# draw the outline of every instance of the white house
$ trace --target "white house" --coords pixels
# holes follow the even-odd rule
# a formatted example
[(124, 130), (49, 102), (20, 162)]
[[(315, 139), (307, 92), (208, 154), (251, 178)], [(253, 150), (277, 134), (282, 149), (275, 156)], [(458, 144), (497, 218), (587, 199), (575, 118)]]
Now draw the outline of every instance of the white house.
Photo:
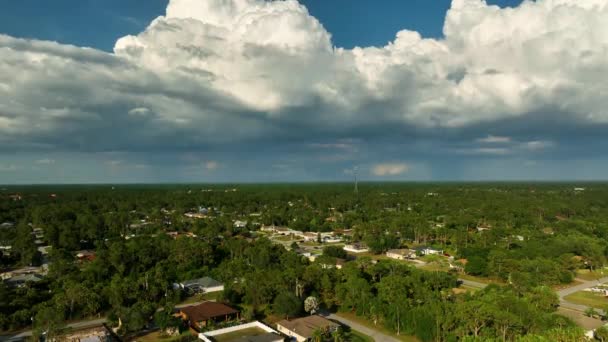
[[(198, 335), (199, 339), (205, 342), (209, 342), (216, 341), (216, 339), (223, 335), (237, 335), (242, 332), (242, 336), (235, 339), (231, 339), (231, 341), (247, 342), (252, 341), (275, 342), (281, 342), (285, 340), (277, 331), (257, 321), (239, 325), (202, 333)], [(250, 335), (246, 332), (250, 332), (253, 330), (263, 331), (263, 334)]]
[(386, 256), (393, 259), (401, 260), (412, 259), (416, 259), (416, 251), (408, 249), (392, 249), (388, 251), (387, 250)]
[(369, 252), (369, 249), (366, 244), (358, 242), (357, 243), (349, 244), (344, 246), (343, 249), (348, 252), (357, 253), (364, 253)]
[(429, 247), (420, 247), (416, 249), (424, 255), (439, 255), (443, 254), (443, 250), (436, 249)]
[(243, 221), (238, 220), (234, 221), (234, 227), (237, 228), (245, 228), (248, 223), (247, 221)]

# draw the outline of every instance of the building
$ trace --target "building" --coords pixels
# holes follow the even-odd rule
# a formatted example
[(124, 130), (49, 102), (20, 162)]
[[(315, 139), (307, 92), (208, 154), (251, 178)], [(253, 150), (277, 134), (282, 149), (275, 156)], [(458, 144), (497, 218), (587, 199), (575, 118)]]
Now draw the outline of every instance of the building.
[(364, 253), (369, 252), (369, 249), (366, 244), (358, 242), (346, 245), (343, 248), (345, 251), (355, 253)]
[(239, 319), (239, 311), (227, 305), (216, 302), (207, 301), (200, 304), (186, 307), (180, 309), (177, 315), (187, 322), (190, 327), (199, 332), (211, 323), (216, 323), (227, 322)]
[(23, 287), (29, 283), (34, 283), (38, 282), (42, 280), (42, 276), (38, 274), (20, 274), (9, 278), (5, 280), (6, 284), (13, 287)]
[(224, 285), (220, 282), (212, 278), (208, 277), (204, 277), (197, 279), (189, 280), (178, 284), (174, 284), (174, 288), (179, 288), (193, 294), (198, 293), (206, 293), (219, 292), (224, 290)]
[(234, 227), (237, 228), (245, 228), (247, 226), (248, 222), (247, 221), (243, 221), (237, 220), (235, 221), (234, 222)]
[(277, 331), (257, 321), (247, 323), (236, 326), (220, 329), (199, 334), (199, 339), (205, 342), (210, 342), (218, 340), (227, 335), (231, 336), (230, 342), (284, 342), (284, 337), (280, 335)]
[(197, 212), (188, 212), (183, 215), (189, 218), (200, 219), (205, 219), (207, 216), (208, 215)]
[(77, 252), (76, 257), (80, 263), (81, 262), (91, 261), (95, 260), (96, 256), (96, 255), (95, 251), (90, 251), (85, 250)]
[(311, 341), (311, 339), (314, 335), (316, 331), (320, 330), (326, 332), (332, 332), (338, 329), (339, 325), (329, 320), (317, 315), (310, 316), (291, 320), (283, 320), (277, 323), (277, 330), (282, 333), (294, 339), (298, 342)]
[(401, 260), (412, 259), (416, 259), (416, 251), (409, 249), (392, 249), (386, 252), (386, 256), (393, 259)]
[(439, 255), (443, 254), (443, 250), (436, 249), (431, 247), (419, 247), (415, 250), (418, 252), (422, 254), (423, 255)]

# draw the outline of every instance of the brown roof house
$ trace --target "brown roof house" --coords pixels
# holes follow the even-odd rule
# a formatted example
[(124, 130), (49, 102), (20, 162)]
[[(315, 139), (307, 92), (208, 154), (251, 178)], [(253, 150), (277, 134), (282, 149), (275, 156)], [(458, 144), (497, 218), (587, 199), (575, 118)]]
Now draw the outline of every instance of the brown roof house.
[(211, 324), (221, 323), (239, 319), (239, 311), (225, 304), (208, 301), (200, 304), (186, 307), (179, 309), (178, 315), (185, 321), (187, 321), (189, 326), (199, 332)]
[(340, 325), (317, 315), (312, 315), (310, 316), (292, 320), (283, 320), (277, 323), (277, 330), (286, 335), (299, 342), (311, 341), (312, 338), (317, 330), (324, 332), (332, 332), (337, 330)]

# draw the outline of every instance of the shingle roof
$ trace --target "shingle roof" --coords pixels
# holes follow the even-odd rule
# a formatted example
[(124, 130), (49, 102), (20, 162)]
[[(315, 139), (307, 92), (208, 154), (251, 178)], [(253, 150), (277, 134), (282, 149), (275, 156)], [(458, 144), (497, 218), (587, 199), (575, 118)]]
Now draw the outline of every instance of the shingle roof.
[(187, 315), (189, 320), (193, 322), (199, 322), (204, 321), (215, 318), (238, 313), (239, 311), (231, 307), (221, 303), (213, 302), (209, 301), (197, 305), (185, 307), (180, 309), (180, 311)]
[(308, 338), (312, 337), (315, 331), (321, 329), (325, 329), (333, 327), (338, 327), (339, 325), (329, 320), (317, 315), (310, 316), (289, 321), (287, 320), (283, 320), (277, 323), (277, 324), (303, 337)]

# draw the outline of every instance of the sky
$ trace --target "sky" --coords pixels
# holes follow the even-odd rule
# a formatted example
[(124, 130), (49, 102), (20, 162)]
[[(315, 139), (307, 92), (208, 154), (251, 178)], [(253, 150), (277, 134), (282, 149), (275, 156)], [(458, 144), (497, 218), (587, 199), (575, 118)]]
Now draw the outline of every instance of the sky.
[(608, 121), (608, 26), (608, 3), (603, 0), (435, 0), (331, 0), (271, 1), (257, 0), (54, 0), (5, 0), (0, 11), (0, 184), (61, 183), (244, 182), (349, 181), (358, 166), (359, 178), (372, 181), (521, 180), (606, 180), (608, 167), (605, 133)]

